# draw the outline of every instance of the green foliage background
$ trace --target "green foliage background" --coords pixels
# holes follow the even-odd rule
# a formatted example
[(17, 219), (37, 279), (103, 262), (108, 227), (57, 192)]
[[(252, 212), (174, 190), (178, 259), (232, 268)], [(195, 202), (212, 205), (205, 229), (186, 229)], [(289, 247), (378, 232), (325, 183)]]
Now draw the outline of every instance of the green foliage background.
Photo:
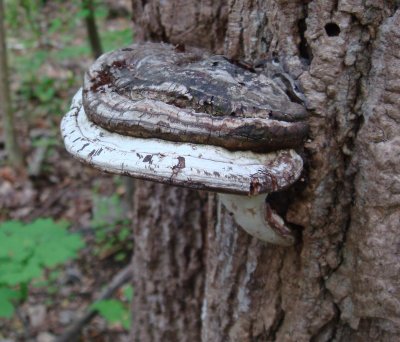
[[(42, 118), (50, 124), (52, 134), (32, 141), (32, 147), (61, 145), (58, 137), (58, 120), (68, 109), (71, 97), (82, 84), (82, 67), (91, 60), (91, 52), (82, 20), (89, 14), (82, 7), (82, 0), (5, 0), (5, 11), (7, 26), (7, 37), (13, 105), (18, 116), (23, 117), (29, 124), (38, 118)], [(0, 223), (0, 318), (12, 318), (17, 305), (29, 298), (29, 287), (39, 284), (45, 271), (59, 266), (76, 257), (85, 244), (80, 235), (68, 233), (68, 223), (55, 221), (48, 218), (43, 218), (27, 223), (12, 221)], [(127, 240), (130, 231), (125, 222), (108, 222), (100, 215), (103, 209), (94, 211), (93, 224), (96, 234), (99, 252)], [(130, 27), (121, 29), (101, 30), (108, 15), (108, 8), (100, 1), (95, 1), (95, 14), (105, 52), (132, 43), (132, 31)], [(129, 325), (129, 312), (127, 302), (131, 296), (126, 295), (122, 301), (113, 300), (99, 301), (91, 308), (98, 311), (110, 323), (119, 322), (127, 329)], [(45, 11), (45, 6), (56, 5), (60, 10), (50, 17)], [(49, 65), (56, 70), (59, 65), (63, 66), (63, 73), (53, 74), (47, 71)], [(112, 196), (106, 205), (112, 202), (117, 208), (120, 204), (119, 198)], [(110, 228), (117, 223), (125, 226), (114, 233)], [(125, 259), (127, 254), (117, 254), (116, 258)]]
[[(14, 98), (16, 108), (24, 108), (23, 104), (29, 102), (35, 105), (27, 109), (26, 117), (31, 119), (35, 116), (46, 117), (65, 113), (69, 105), (70, 95), (79, 88), (82, 80), (82, 74), (72, 69), (61, 77), (47, 76), (43, 69), (46, 65), (71, 64), (76, 60), (78, 64), (83, 60), (91, 60), (90, 46), (86, 38), (86, 33), (82, 28), (82, 21), (87, 14), (87, 10), (82, 9), (82, 0), (51, 0), (60, 8), (66, 8), (59, 12), (59, 16), (48, 16), (43, 10), (46, 2), (42, 0), (6, 0), (6, 19), (8, 27), (11, 75), (19, 79), (21, 83), (16, 92)], [(95, 15), (105, 52), (132, 43), (132, 31), (130, 27), (122, 29), (108, 30), (102, 30), (103, 24), (108, 15), (108, 10), (102, 1), (95, 1)]]
[(25, 224), (18, 221), (10, 221), (0, 224), (0, 317), (6, 317), (10, 318), (14, 313), (14, 303), (26, 299), (28, 295), (28, 285), (35, 279), (40, 278), (46, 268), (52, 268), (76, 257), (78, 252), (84, 245), (82, 238), (77, 234), (70, 234), (67, 229), (68, 225), (65, 221), (57, 223), (50, 219), (39, 219), (29, 224)]

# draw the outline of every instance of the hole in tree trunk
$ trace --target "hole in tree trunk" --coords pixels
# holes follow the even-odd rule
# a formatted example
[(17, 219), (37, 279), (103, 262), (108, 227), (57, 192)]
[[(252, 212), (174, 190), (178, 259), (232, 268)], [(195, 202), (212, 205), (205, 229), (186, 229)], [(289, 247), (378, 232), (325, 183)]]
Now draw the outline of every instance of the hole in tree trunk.
[(325, 25), (325, 30), (327, 34), (329, 37), (338, 36), (340, 33), (340, 27), (335, 23), (329, 23)]

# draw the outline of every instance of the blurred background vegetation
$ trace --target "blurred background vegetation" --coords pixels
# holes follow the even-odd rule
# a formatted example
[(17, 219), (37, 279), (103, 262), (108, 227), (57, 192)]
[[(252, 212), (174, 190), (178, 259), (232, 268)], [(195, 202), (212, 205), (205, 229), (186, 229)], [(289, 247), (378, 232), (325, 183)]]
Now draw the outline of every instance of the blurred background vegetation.
[[(68, 110), (72, 96), (81, 86), (84, 71), (100, 53), (115, 49), (132, 43), (133, 35), (130, 20), (130, 0), (3, 0), (8, 62), (8, 83), (11, 113), (14, 121), (12, 134), (21, 151), (23, 167), (15, 166), (6, 145), (6, 125), (0, 121), (0, 341), (59, 341), (84, 315), (91, 315), (90, 324), (86, 322), (79, 327), (80, 341), (125, 341), (130, 323), (129, 304), (134, 290), (126, 283), (128, 278), (126, 272), (133, 246), (130, 223), (130, 200), (124, 182), (120, 177), (104, 175), (81, 165), (64, 151), (59, 132), (59, 124), (62, 116)], [(113, 283), (114, 289), (100, 300), (113, 280), (125, 269), (124, 279)]]
[[(85, 19), (89, 14), (87, 9), (82, 5), (83, 0), (54, 0), (50, 1), (38, 0), (7, 0), (5, 4), (5, 16), (8, 27), (9, 66), (11, 70), (15, 110), (23, 112), (23, 117), (30, 120), (34, 120), (40, 117), (50, 118), (56, 115), (60, 116), (65, 112), (69, 104), (71, 91), (80, 86), (82, 79), (82, 70), (89, 61), (92, 53), (84, 23)], [(106, 24), (111, 12), (103, 1), (95, 1), (94, 12), (104, 52), (132, 43), (132, 29), (115, 21), (115, 27), (110, 27)]]

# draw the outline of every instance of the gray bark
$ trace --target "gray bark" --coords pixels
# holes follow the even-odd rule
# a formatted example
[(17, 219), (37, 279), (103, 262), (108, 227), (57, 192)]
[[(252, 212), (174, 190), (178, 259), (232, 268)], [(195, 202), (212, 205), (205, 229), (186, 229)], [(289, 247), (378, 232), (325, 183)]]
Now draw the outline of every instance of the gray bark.
[[(173, 315), (165, 311), (154, 321), (147, 318), (155, 313), (153, 305), (133, 306), (134, 324), (133, 337), (143, 336), (142, 341), (200, 341), (394, 341), (400, 338), (400, 305), (399, 252), (400, 238), (397, 232), (400, 222), (399, 138), (400, 124), (400, 12), (396, 1), (372, 1), (350, 0), (326, 1), (241, 0), (231, 1), (186, 1), (174, 0), (163, 2), (157, 0), (139, 1), (133, 0), (134, 20), (141, 38), (200, 46), (251, 62), (264, 58), (278, 57), (286, 66), (289, 73), (298, 79), (306, 96), (309, 111), (310, 134), (304, 149), (306, 167), (303, 184), (271, 200), (280, 210), (287, 221), (297, 229), (301, 239), (294, 247), (277, 247), (259, 242), (239, 229), (229, 214), (222, 208), (217, 221), (217, 204), (212, 205), (208, 221), (191, 220), (181, 238), (202, 228), (206, 238), (201, 244), (185, 242), (186, 254), (174, 254), (181, 264), (195, 251), (204, 262), (196, 271), (204, 290), (182, 294), (177, 301), (168, 302), (169, 308), (184, 300), (197, 308), (203, 303), (202, 313), (194, 330), (164, 323), (172, 320)], [(165, 216), (180, 234), (179, 226), (187, 205), (198, 214), (206, 208), (199, 203), (182, 201), (177, 208), (174, 201)], [(141, 263), (140, 277), (133, 283), (148, 284), (160, 272), (186, 272), (184, 267), (163, 265), (155, 269)], [(166, 234), (152, 239), (146, 237), (146, 250), (136, 249), (134, 259), (145, 258), (156, 245), (179, 237)], [(165, 279), (164, 287), (152, 288), (159, 302), (168, 294), (171, 286), (179, 277)], [(153, 206), (160, 207), (166, 193), (177, 191), (166, 187), (150, 199)], [(150, 224), (155, 213), (149, 210), (140, 217), (150, 223), (145, 228), (149, 235), (159, 230)], [(146, 291), (136, 284), (136, 300), (145, 303)], [(162, 259), (172, 253), (172, 248), (165, 248), (156, 257)], [(151, 328), (158, 333), (144, 336), (139, 332)], [(137, 246), (143, 246), (143, 236), (137, 235)], [(174, 339), (162, 334), (166, 330), (174, 332)]]
[(204, 258), (203, 251), (206, 229), (206, 214), (207, 204), (206, 194), (175, 187), (170, 187), (160, 184), (141, 181), (137, 181), (135, 187), (134, 208), (135, 216), (134, 225), (135, 247), (133, 260), (134, 298), (132, 306), (134, 324), (132, 341), (200, 341), (202, 300), (204, 292)]

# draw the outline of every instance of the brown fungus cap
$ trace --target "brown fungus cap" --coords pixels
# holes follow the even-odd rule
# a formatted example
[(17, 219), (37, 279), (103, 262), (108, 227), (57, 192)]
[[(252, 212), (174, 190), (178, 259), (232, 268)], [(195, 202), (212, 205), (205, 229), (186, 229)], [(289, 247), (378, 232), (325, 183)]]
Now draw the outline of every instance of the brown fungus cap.
[(210, 55), (202, 50), (192, 49), (183, 52), (171, 45), (165, 44), (146, 43), (131, 46), (105, 54), (96, 61), (85, 75), (83, 98), (84, 109), (89, 119), (101, 127), (119, 134), (133, 137), (162, 139), (175, 142), (183, 142), (219, 146), (231, 150), (250, 150), (258, 152), (265, 152), (297, 147), (301, 145), (307, 133), (306, 111), (302, 104), (293, 101), (281, 83), (263, 73), (256, 73), (252, 69), (218, 55)]

